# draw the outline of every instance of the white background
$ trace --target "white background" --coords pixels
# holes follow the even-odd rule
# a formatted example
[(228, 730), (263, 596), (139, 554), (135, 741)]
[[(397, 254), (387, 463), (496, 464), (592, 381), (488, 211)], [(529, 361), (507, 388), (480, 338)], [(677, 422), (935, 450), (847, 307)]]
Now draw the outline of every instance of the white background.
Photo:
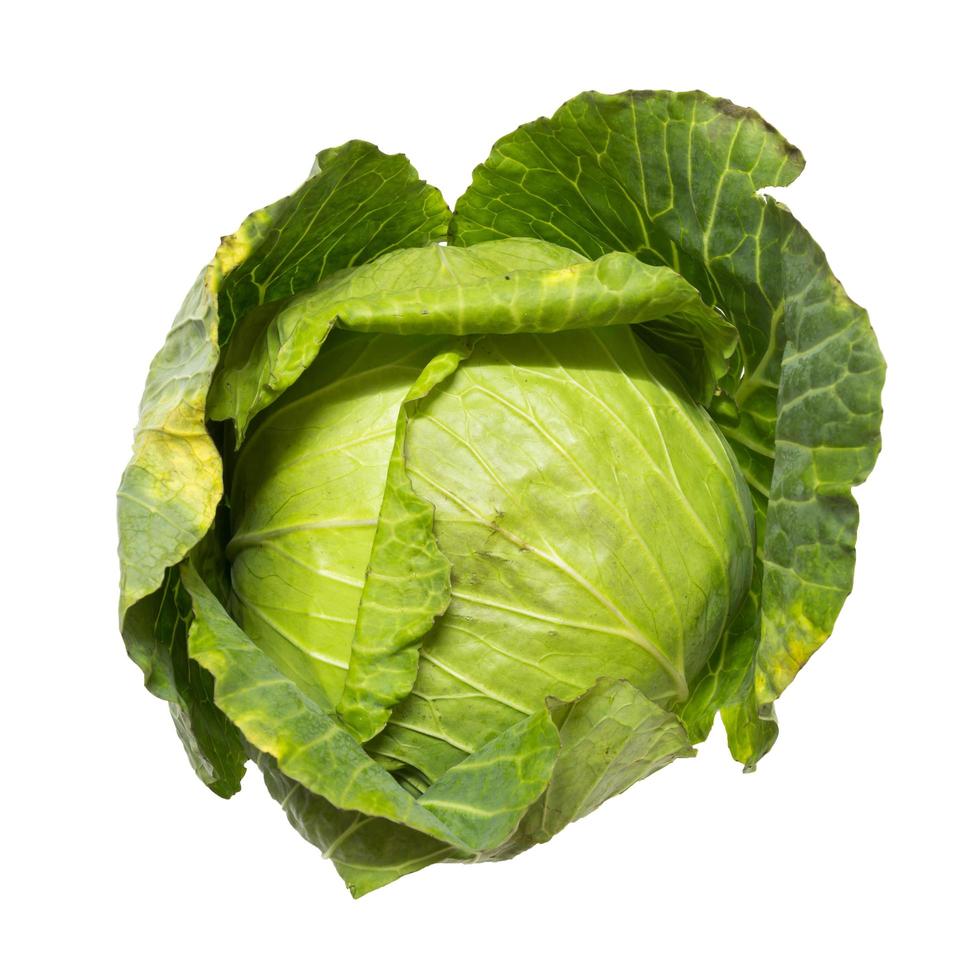
[[(952, 4), (849, 4), (457, 3), (24, 4), (5, 18), (3, 54), (3, 381), (3, 772), (1, 956), (9, 978), (306, 977), (977, 977), (977, 910), (977, 553), (977, 190), (972, 35)], [(146, 368), (194, 274), (247, 212), (289, 191), (305, 177), (316, 150), (360, 136), (405, 154), (453, 202), (494, 139), (587, 88), (616, 92), (629, 87), (700, 88), (755, 107), (806, 153), (809, 167), (794, 187), (777, 191), (822, 244), (852, 296), (869, 308), (889, 365), (883, 457), (864, 489), (856, 586), (832, 638), (778, 704), (783, 734), (756, 774), (743, 777), (716, 729), (697, 759), (680, 761), (516, 862), (432, 868), (354, 903), (329, 865), (291, 830), (252, 772), (242, 795), (224, 803), (195, 781), (162, 704), (145, 693), (116, 633), (114, 490), (127, 455)]]

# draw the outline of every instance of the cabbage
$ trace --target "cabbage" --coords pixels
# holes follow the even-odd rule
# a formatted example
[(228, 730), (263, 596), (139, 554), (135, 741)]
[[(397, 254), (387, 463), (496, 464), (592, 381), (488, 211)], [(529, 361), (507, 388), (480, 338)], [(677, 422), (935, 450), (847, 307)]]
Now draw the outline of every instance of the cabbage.
[(120, 486), (121, 632), (151, 691), (167, 701), (192, 767), (217, 795), (233, 795), (251, 758), (296, 828), (330, 857), (355, 896), (433, 862), (507, 858), (541, 841), (703, 741), (720, 711), (734, 756), (751, 770), (776, 739), (773, 703), (829, 632), (852, 582), (857, 511), (850, 490), (867, 476), (877, 455), (883, 363), (865, 313), (847, 298), (816, 245), (785, 207), (758, 191), (790, 182), (803, 167), (801, 154), (751, 111), (696, 93), (586, 94), (499, 141), (452, 213), (405, 160), (358, 141), (320, 154), (310, 178), (296, 193), (250, 215), (197, 279), (149, 373), (131, 460)]

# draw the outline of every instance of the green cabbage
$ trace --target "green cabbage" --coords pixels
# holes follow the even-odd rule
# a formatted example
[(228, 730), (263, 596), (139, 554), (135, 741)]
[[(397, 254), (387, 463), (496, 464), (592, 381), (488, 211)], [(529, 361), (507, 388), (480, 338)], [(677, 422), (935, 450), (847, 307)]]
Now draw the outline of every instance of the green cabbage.
[(251, 758), (297, 829), (331, 858), (355, 896), (434, 862), (508, 858), (553, 834), (703, 741), (720, 710), (734, 757), (752, 769), (777, 736), (772, 704), (829, 632), (852, 583), (857, 512), (850, 489), (867, 477), (878, 451), (883, 362), (865, 313), (848, 299), (810, 235), (762, 188), (789, 184), (803, 168), (802, 155), (752, 111), (698, 93), (641, 92), (610, 96), (587, 93), (499, 141), (452, 212), (405, 160), (358, 141), (322, 153), (299, 191), (249, 216), (196, 281), (149, 373), (131, 460), (119, 489), (122, 635), (150, 690), (166, 701), (197, 775), (221, 797), (235, 794)]

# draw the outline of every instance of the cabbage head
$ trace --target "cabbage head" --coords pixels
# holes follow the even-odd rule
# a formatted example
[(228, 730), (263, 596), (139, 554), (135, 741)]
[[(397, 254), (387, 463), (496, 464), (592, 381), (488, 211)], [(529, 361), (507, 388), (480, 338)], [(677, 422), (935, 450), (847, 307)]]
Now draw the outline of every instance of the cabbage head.
[(607, 97), (589, 92), (499, 141), (452, 212), (405, 160), (358, 141), (320, 153), (310, 177), (294, 194), (249, 215), (196, 280), (149, 372), (132, 455), (119, 491), (122, 636), (150, 691), (166, 700), (193, 769), (217, 795), (234, 795), (251, 758), (296, 829), (330, 857), (355, 896), (434, 862), (503, 859), (543, 841), (650, 773), (693, 752), (720, 711), (733, 755), (751, 770), (776, 739), (773, 703), (829, 632), (852, 582), (857, 511), (850, 489), (868, 475), (878, 451), (883, 362), (864, 311), (849, 300), (805, 229), (761, 188), (787, 185), (802, 171), (802, 155), (752, 111), (699, 93), (636, 92)]

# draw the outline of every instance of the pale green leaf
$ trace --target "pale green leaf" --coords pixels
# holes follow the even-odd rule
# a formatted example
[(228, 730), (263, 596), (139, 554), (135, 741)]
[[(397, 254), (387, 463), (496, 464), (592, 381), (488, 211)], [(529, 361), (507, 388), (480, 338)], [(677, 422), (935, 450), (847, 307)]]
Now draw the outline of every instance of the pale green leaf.
[(453, 566), (452, 602), (422, 644), (418, 676), (411, 694), (397, 705), (385, 729), (370, 744), (371, 751), (405, 763), (431, 780), (553, 697), (572, 701), (605, 675), (628, 679), (648, 698), (665, 706), (684, 699), (745, 592), (751, 572), (752, 529), (748, 494), (719, 431), (662, 360), (642, 344), (628, 326), (556, 333), (482, 337), (465, 363), (422, 404), (407, 426), (407, 472), (416, 491), (434, 505), (436, 541)]
[(359, 332), (423, 335), (451, 335), (557, 331), (663, 319), (700, 346), (715, 378), (725, 370), (725, 359), (735, 349), (735, 329), (701, 300), (696, 290), (669, 269), (651, 267), (624, 253), (610, 253), (590, 262), (567, 250), (534, 241), (507, 241), (463, 249), (435, 246), (397, 251), (366, 266), (338, 274), (278, 311), (259, 340), (239, 352), (234, 337), (209, 407), (214, 418), (233, 418), (240, 438), (252, 418), (292, 384), (312, 362), (335, 325)]
[(411, 692), (417, 673), (420, 642), (450, 602), (450, 563), (439, 550), (433, 533), (433, 506), (414, 491), (405, 469), (405, 439), (408, 421), (420, 400), (455, 370), (466, 351), (462, 349), (441, 352), (426, 367), (406, 395), (400, 411), (370, 559), (361, 596), (344, 691), (337, 707), (338, 714), (362, 742), (370, 739), (384, 727), (392, 707)]
[(534, 844), (545, 842), (570, 823), (590, 813), (605, 801), (678, 758), (695, 755), (685, 730), (675, 715), (652, 702), (627, 681), (604, 678), (584, 694), (571, 702), (551, 701), (550, 712), (560, 736), (560, 750), (548, 788), (527, 812), (515, 834), (493, 857), (497, 859), (510, 857)]
[[(228, 608), (244, 630), (283, 673), (324, 706), (336, 707), (344, 690), (356, 624), (394, 445), (396, 424), (405, 397), (428, 363), (447, 347), (447, 339), (371, 336), (339, 331), (330, 338), (318, 358), (289, 391), (259, 417), (234, 461), (229, 497), (232, 528), (227, 553), (233, 590)], [(372, 590), (383, 586), (377, 574)]]
[(559, 750), (559, 736), (547, 710), (542, 710), (515, 724), (442, 775), (419, 798), (420, 804), (435, 814), (473, 851), (484, 851), (498, 846), (511, 835), (530, 805), (541, 795), (551, 778)]

